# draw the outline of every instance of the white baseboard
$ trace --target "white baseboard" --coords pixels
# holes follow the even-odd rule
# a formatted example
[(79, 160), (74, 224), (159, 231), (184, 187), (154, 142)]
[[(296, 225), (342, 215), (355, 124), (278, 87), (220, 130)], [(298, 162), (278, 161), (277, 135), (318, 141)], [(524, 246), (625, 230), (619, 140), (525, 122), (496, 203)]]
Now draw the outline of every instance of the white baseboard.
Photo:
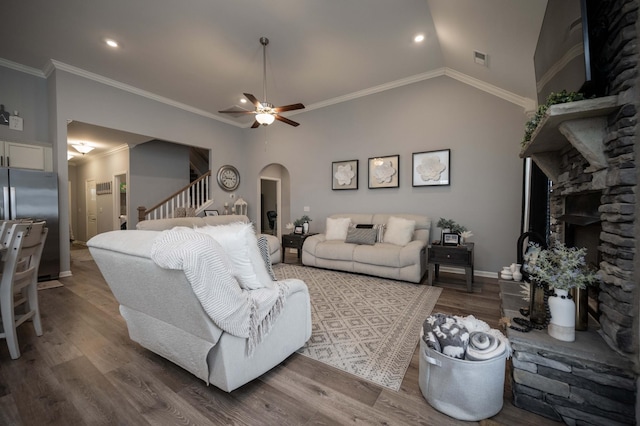
[(63, 278), (72, 276), (72, 272), (70, 271), (61, 271), (59, 274), (59, 278)]

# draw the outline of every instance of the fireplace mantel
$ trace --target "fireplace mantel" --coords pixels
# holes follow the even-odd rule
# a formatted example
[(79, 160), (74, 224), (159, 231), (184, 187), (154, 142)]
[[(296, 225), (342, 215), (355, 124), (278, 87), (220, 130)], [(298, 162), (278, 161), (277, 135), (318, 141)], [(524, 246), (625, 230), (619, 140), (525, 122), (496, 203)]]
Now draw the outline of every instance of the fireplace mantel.
[(550, 180), (557, 182), (560, 168), (560, 151), (570, 144), (576, 148), (587, 160), (590, 165), (590, 171), (597, 171), (607, 167), (606, 158), (603, 151), (603, 142), (606, 134), (607, 120), (608, 115), (620, 108), (617, 96), (604, 97), (560, 104), (550, 106), (531, 138), (523, 148), (520, 154), (521, 158), (531, 157)]

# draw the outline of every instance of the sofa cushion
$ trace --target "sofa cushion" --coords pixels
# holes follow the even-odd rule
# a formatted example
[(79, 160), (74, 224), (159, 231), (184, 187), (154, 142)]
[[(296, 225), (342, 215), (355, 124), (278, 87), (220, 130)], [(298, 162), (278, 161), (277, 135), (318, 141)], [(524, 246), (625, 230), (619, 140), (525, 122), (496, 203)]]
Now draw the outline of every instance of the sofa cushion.
[(354, 244), (350, 244), (337, 240), (327, 240), (329, 241), (319, 242), (316, 246), (315, 256), (319, 258), (333, 260), (339, 260), (352, 261), (354, 249), (359, 246)]
[(384, 242), (394, 244), (400, 246), (406, 246), (412, 239), (416, 223), (415, 221), (393, 216), (389, 217), (384, 235)]
[(248, 223), (234, 223), (234, 224), (211, 226), (207, 226), (195, 228), (196, 231), (208, 235), (218, 242), (224, 249), (231, 261), (234, 275), (243, 289), (257, 289), (267, 287), (273, 287), (273, 282), (266, 268), (260, 252), (252, 224)]
[(325, 236), (327, 240), (334, 240), (345, 241), (349, 227), (351, 220), (350, 218), (326, 218), (326, 227)]
[(394, 244), (386, 243), (377, 243), (373, 246), (368, 246), (362, 245), (357, 247), (354, 251), (353, 256), (353, 260), (360, 263), (377, 265), (395, 268), (405, 266), (400, 264), (400, 252), (402, 247)]
[(349, 228), (345, 242), (347, 243), (372, 245), (376, 243), (377, 230), (372, 228), (371, 229), (353, 228)]

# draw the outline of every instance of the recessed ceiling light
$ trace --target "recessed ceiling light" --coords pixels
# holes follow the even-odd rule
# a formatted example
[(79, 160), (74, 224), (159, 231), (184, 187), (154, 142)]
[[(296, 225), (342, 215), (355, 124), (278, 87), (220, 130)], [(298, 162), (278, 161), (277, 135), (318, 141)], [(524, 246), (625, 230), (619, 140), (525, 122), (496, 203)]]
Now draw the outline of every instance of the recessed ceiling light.
[(119, 45), (115, 40), (111, 39), (106, 39), (105, 42), (107, 45), (113, 48), (117, 48)]
[(424, 41), (425, 37), (423, 34), (419, 34), (414, 37), (414, 42), (419, 43), (423, 41)]

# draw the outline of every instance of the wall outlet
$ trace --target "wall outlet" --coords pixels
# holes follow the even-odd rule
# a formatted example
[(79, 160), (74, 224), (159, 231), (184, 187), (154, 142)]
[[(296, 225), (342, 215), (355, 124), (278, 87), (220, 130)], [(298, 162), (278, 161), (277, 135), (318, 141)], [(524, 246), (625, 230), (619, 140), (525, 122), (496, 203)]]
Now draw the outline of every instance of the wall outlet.
[(235, 198), (235, 194), (233, 193), (232, 193), (229, 195), (231, 199), (234, 199)]
[(304, 206), (303, 210), (305, 211), (303, 212), (310, 212), (310, 207), (308, 206)]

